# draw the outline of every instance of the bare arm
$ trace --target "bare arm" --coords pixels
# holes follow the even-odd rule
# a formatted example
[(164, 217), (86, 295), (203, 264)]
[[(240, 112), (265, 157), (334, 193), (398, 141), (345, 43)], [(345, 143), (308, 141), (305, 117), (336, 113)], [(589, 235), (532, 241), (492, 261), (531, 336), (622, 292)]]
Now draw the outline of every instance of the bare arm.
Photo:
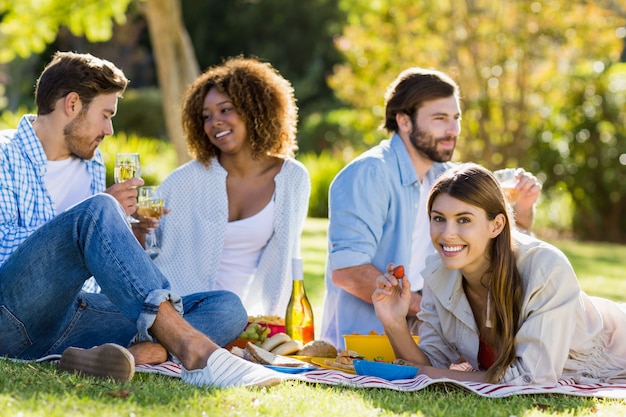
[(488, 382), (486, 377), (486, 373), (481, 371), (462, 371), (449, 369), (437, 368), (430, 366), (423, 366), (419, 368), (418, 373), (429, 376), (431, 378), (447, 378), (459, 381), (480, 382)]
[[(355, 296), (368, 303), (372, 303), (372, 295), (376, 288), (376, 279), (384, 273), (371, 264), (366, 264), (357, 266), (334, 270), (332, 274), (333, 283), (347, 292)], [(408, 316), (415, 316), (420, 309), (421, 297), (418, 293), (412, 292), (410, 302)]]
[(408, 312), (411, 296), (410, 284), (405, 276), (398, 279), (390, 272), (394, 269), (394, 264), (388, 264), (386, 275), (378, 275), (376, 282), (376, 288), (372, 296), (372, 300), (377, 317), (381, 322), (393, 348), (395, 355), (399, 358), (403, 359), (421, 366), (431, 365), (430, 361), (420, 348), (416, 345), (408, 328), (405, 318)]
[(531, 231), (534, 219), (535, 205), (541, 192), (541, 185), (535, 176), (521, 169), (517, 174), (518, 181), (516, 187), (519, 191), (519, 196), (514, 206), (515, 218), (516, 226), (523, 231)]

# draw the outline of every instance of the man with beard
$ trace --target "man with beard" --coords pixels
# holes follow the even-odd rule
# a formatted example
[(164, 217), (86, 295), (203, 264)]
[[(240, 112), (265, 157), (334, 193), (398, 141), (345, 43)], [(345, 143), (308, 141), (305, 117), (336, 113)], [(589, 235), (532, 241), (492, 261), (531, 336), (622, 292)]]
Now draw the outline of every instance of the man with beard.
[[(198, 293), (181, 297), (171, 291), (169, 283), (135, 238), (125, 217), (136, 210), (137, 187), (144, 182), (135, 178), (105, 189), (105, 170), (98, 146), (105, 136), (113, 134), (112, 119), (116, 113), (118, 100), (129, 82), (122, 71), (111, 63), (88, 54), (57, 52), (37, 81), (35, 98), (39, 113), (22, 117), (16, 130), (0, 131), (0, 330), (0, 355), (21, 359), (32, 359), (61, 353), (60, 369), (128, 381), (135, 373), (135, 364), (164, 361), (170, 352), (182, 364), (182, 380), (195, 385), (209, 385), (217, 387), (274, 385), (284, 379), (281, 374), (236, 357), (221, 347), (235, 339), (247, 323), (247, 314), (237, 295), (224, 291)], [(84, 284), (93, 275), (102, 288), (101, 294), (81, 291)], [(139, 341), (126, 350), (131, 340)]]
[[(342, 334), (367, 334), (371, 331), (383, 332), (382, 325), (376, 317), (371, 299), (377, 277), (383, 274), (388, 264), (404, 265), (413, 292), (409, 314), (407, 318), (410, 329), (416, 334), (420, 323), (416, 316), (420, 309), (423, 279), (420, 274), (427, 256), (436, 253), (429, 239), (429, 221), (426, 209), (426, 202), (431, 186), (439, 175), (452, 166), (450, 162), (460, 133), (460, 92), (456, 83), (443, 72), (412, 68), (401, 73), (389, 87), (386, 94), (386, 116), (382, 127), (394, 135), (388, 140), (384, 140), (349, 163), (336, 177), (330, 187), (329, 200), (328, 258), (326, 268), (326, 289), (321, 338), (337, 346), (343, 346)], [(529, 231), (533, 221), (534, 205), (542, 188), (534, 176), (520, 170), (518, 180), (519, 197), (515, 205), (517, 227)]]

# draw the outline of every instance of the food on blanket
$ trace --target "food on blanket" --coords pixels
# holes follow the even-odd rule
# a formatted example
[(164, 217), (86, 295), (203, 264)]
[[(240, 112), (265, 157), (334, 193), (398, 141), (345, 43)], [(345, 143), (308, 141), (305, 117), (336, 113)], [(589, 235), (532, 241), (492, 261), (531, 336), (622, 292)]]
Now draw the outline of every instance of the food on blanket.
[(263, 326), (257, 323), (249, 323), (242, 333), (240, 334), (240, 338), (251, 341), (257, 345), (261, 345), (267, 338), (270, 332), (270, 330), (267, 326)]
[(248, 351), (237, 346), (233, 346), (230, 350), (230, 352), (234, 355), (246, 360), (251, 361), (251, 359), (250, 355)]
[(352, 371), (356, 371), (355, 370), (353, 363), (354, 360), (361, 360), (365, 359), (362, 355), (357, 352), (350, 350), (342, 350), (335, 359), (328, 359), (324, 360), (324, 364), (331, 367)]
[(309, 366), (308, 363), (297, 359), (275, 354), (259, 347), (249, 342), (245, 350), (249, 353), (251, 362), (267, 365), (287, 367), (298, 367)]
[(268, 337), (278, 333), (285, 333), (285, 319), (281, 317), (277, 316), (268, 316), (260, 315), (258, 316), (248, 316), (248, 323), (258, 323), (261, 327), (265, 328), (269, 328), (269, 332)]
[(268, 351), (271, 351), (280, 345), (289, 342), (293, 340), (285, 333), (278, 333), (267, 338), (263, 344), (262, 343), (260, 347)]
[(392, 363), (396, 365), (406, 366), (417, 367), (417, 365), (411, 362), (407, 361), (403, 359), (397, 359), (392, 362)]
[(337, 349), (333, 345), (322, 340), (313, 340), (302, 347), (297, 353), (297, 355), (302, 356), (306, 356), (328, 358), (335, 358), (338, 354)]
[(302, 347), (301, 343), (297, 341), (292, 340), (287, 334), (281, 332), (274, 335), (270, 337), (262, 344), (259, 346), (263, 349), (271, 352), (278, 355), (292, 355), (299, 351)]
[(284, 326), (285, 324), (284, 318), (282, 318), (278, 316), (263, 316), (259, 315), (261, 316), (249, 316), (247, 320), (251, 323), (268, 324), (277, 325), (281, 326), (280, 325)]
[(403, 278), (405, 274), (404, 267), (403, 265), (398, 265), (400, 266), (396, 266), (393, 270), (393, 276), (398, 279)]
[(292, 355), (298, 352), (302, 348), (302, 344), (297, 341), (292, 340), (282, 344), (272, 350), (271, 352), (277, 355)]

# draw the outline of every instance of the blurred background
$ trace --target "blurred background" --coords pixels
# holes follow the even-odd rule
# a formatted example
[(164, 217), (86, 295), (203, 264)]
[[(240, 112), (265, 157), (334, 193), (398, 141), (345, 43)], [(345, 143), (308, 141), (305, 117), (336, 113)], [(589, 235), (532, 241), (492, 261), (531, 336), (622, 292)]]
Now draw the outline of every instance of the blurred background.
[(436, 68), (449, 74), (461, 85), (463, 113), (462, 130), (454, 160), (478, 162), (493, 170), (505, 167), (522, 167), (538, 176), (544, 186), (537, 213), (536, 232), (541, 237), (626, 243), (626, 0), (565, 1), (491, 0), (229, 0), (21, 0), (17, 2), (0, 0), (0, 128), (14, 128), (22, 113), (35, 111), (32, 91), (37, 77), (56, 49), (88, 52), (116, 63), (131, 80), (114, 120), (116, 134), (101, 144), (107, 163), (112, 165), (114, 152), (129, 150), (141, 152), (143, 176), (148, 183), (158, 183), (176, 167), (189, 159), (179, 122), (181, 94), (200, 72), (232, 55), (255, 56), (271, 63), (294, 85), (300, 111), (298, 157), (309, 169), (313, 185), (309, 216), (327, 217), (327, 190), (334, 175), (353, 158), (388, 135), (377, 128), (384, 116), (383, 94), (387, 86), (402, 70), (414, 66)]

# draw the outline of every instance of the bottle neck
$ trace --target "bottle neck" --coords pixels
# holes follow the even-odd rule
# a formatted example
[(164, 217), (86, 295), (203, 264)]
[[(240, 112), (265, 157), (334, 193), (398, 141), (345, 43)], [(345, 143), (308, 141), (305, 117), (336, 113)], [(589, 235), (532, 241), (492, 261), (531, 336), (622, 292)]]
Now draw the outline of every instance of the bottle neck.
[(302, 294), (305, 292), (304, 287), (304, 281), (301, 279), (294, 279), (293, 282), (292, 293), (295, 294)]

